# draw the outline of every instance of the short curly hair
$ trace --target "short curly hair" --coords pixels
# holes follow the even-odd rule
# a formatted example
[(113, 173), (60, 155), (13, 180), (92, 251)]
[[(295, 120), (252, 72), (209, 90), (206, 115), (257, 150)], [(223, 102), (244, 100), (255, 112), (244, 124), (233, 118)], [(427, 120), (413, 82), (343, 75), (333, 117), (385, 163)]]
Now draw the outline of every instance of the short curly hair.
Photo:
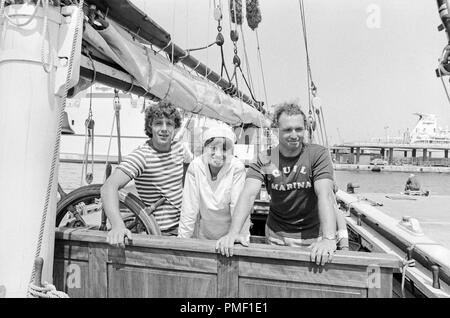
[(295, 103), (282, 103), (275, 106), (275, 111), (273, 116), (273, 120), (271, 126), (273, 128), (278, 128), (279, 126), (279, 120), (280, 116), (284, 113), (289, 116), (298, 115), (302, 115), (305, 127), (307, 127), (307, 118), (305, 114), (301, 109), (300, 105), (299, 105)]
[(152, 126), (154, 118), (166, 118), (174, 120), (176, 129), (181, 127), (181, 121), (182, 121), (180, 112), (175, 108), (173, 104), (167, 101), (160, 101), (159, 103), (153, 106), (148, 107), (145, 112), (145, 132), (148, 137), (152, 139)]

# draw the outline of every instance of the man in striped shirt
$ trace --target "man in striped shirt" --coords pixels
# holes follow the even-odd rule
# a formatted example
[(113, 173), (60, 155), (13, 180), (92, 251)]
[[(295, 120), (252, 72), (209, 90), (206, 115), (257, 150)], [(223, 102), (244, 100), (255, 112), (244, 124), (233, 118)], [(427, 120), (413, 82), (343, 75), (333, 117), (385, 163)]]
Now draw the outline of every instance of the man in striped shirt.
[(148, 207), (162, 197), (166, 200), (154, 211), (154, 215), (163, 235), (177, 235), (181, 209), (182, 197), (183, 162), (188, 162), (192, 159), (192, 155), (182, 143), (173, 140), (176, 131), (181, 125), (181, 115), (171, 103), (162, 101), (158, 104), (147, 109), (145, 117), (145, 132), (149, 138), (146, 143), (136, 149), (121, 163), (110, 177), (104, 183), (101, 192), (104, 208), (112, 227), (107, 239), (110, 244), (123, 246), (124, 237), (131, 238), (131, 233), (125, 226), (120, 215), (119, 205), (118, 190), (126, 185), (130, 180), (134, 180), (140, 198)]

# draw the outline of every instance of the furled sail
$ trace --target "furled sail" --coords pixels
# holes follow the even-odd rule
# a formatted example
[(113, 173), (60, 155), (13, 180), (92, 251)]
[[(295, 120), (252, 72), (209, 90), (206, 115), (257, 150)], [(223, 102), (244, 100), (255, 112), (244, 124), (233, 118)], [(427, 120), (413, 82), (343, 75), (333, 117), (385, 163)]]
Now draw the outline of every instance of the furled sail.
[(245, 124), (252, 124), (259, 127), (268, 126), (267, 121), (263, 114), (254, 108), (240, 100), (229, 96), (212, 83), (201, 77), (192, 74), (185, 69), (173, 63), (147, 45), (137, 41), (124, 29), (112, 20), (108, 20), (108, 26), (102, 30), (96, 30), (87, 24), (82, 38), (106, 57), (126, 70), (134, 79), (135, 83), (159, 98), (169, 100), (184, 110), (217, 119), (232, 125)]

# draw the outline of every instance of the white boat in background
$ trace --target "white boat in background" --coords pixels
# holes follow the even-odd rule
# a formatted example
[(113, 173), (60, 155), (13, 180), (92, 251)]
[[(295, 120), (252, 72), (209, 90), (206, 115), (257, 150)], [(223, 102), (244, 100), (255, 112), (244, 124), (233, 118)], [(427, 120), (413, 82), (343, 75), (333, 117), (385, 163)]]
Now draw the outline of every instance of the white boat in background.
[(416, 125), (409, 135), (407, 140), (412, 144), (427, 144), (450, 145), (450, 131), (447, 126), (447, 128), (443, 128), (438, 126), (436, 115), (432, 114), (415, 113), (415, 115), (419, 116), (419, 119)]

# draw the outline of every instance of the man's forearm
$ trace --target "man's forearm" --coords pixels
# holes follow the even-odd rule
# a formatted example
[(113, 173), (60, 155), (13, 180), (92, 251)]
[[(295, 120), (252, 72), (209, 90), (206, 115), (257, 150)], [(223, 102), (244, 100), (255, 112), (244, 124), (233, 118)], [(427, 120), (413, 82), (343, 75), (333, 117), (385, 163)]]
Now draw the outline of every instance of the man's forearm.
[(113, 228), (123, 227), (124, 225), (123, 221), (120, 214), (118, 190), (110, 187), (102, 187), (101, 193), (102, 199), (103, 208), (107, 216), (110, 223)]
[(236, 234), (240, 233), (241, 229), (252, 209), (256, 196), (247, 196), (241, 195), (238, 200), (234, 211), (230, 228), (229, 233)]
[(319, 197), (318, 204), (320, 224), (321, 224), (322, 234), (324, 238), (334, 238), (336, 234), (336, 219), (333, 202), (333, 195), (328, 195), (323, 197)]

